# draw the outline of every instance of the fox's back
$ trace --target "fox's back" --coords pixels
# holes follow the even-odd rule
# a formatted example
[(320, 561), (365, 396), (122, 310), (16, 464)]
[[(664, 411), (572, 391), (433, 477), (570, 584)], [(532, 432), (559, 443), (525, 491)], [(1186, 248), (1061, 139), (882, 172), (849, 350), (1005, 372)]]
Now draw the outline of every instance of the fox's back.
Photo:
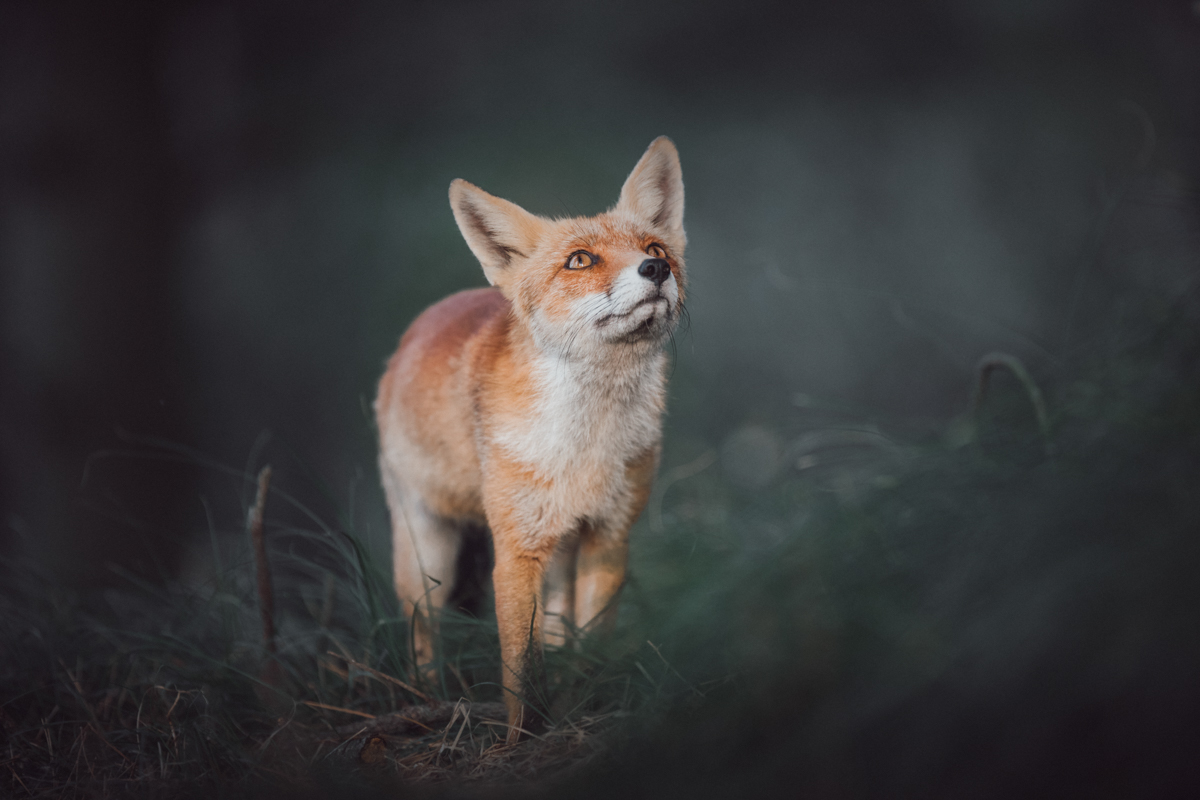
[(418, 492), (432, 512), (452, 517), (481, 515), (482, 507), (479, 498), (479, 466), (473, 427), (473, 397), (471, 364), (476, 348), (506, 319), (511, 306), (498, 289), (463, 290), (440, 301), (422, 312), (406, 331), (381, 380), (375, 406), (382, 447), (383, 467), (402, 478), (408, 489)]

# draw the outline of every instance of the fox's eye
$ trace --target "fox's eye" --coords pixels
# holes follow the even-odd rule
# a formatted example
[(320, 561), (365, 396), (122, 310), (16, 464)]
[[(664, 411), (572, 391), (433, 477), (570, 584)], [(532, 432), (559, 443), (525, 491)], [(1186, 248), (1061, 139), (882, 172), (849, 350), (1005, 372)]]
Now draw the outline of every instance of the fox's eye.
[(565, 266), (568, 269), (583, 269), (593, 266), (596, 262), (596, 257), (585, 251), (578, 251), (570, 256)]
[(659, 244), (655, 243), (650, 245), (646, 248), (646, 252), (650, 255), (656, 258), (661, 258), (665, 259), (667, 255), (665, 249)]

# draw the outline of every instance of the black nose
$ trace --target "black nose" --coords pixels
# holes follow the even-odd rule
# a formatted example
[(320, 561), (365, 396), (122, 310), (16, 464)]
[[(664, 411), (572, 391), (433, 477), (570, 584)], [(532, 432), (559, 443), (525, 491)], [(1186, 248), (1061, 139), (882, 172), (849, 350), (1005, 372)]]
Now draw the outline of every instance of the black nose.
[(643, 261), (638, 268), (638, 274), (654, 282), (657, 286), (661, 286), (667, 279), (670, 275), (670, 266), (666, 260), (659, 258), (651, 258)]

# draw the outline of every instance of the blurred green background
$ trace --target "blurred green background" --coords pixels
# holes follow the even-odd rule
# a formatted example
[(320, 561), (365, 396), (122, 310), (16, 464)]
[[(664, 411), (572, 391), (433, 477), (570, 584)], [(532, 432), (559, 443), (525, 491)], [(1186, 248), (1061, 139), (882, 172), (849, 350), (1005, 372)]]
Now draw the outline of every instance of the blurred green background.
[(780, 441), (827, 422), (830, 407), (863, 422), (929, 432), (965, 407), (977, 358), (993, 349), (1014, 353), (1044, 375), (1104, 326), (1133, 294), (1170, 295), (1196, 272), (1195, 168), (1200, 23), (1188, 3), (928, 2), (911, 3), (354, 3), (337, 4), (213, 3), (130, 6), (7, 4), (0, 12), (0, 370), (3, 538), (82, 586), (108, 583), (110, 560), (150, 575), (204, 569), (204, 496), (221, 519), (244, 500), (189, 467), (108, 455), (156, 438), (193, 448), (229, 465), (270, 460), (291, 488), (325, 514), (333, 502), (353, 514), (359, 528), (385, 538), (369, 407), (383, 362), (416, 312), (454, 290), (482, 284), (482, 276), (454, 226), (445, 192), (459, 176), (543, 215), (593, 214), (612, 203), (626, 173), (654, 135), (671, 135), (681, 151), (687, 190), (691, 327), (679, 334), (664, 467), (687, 463), (748, 423)]

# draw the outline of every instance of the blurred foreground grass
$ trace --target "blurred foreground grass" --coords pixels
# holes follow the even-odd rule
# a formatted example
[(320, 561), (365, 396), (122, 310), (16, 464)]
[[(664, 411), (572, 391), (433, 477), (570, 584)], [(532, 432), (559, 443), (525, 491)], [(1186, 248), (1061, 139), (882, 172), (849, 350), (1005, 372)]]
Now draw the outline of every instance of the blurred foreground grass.
[(370, 554), (354, 533), (314, 518), (309, 529), (271, 524), (271, 507), (290, 503), (285, 487), (272, 493), (266, 513), (279, 613), (279, 677), (267, 681), (248, 548), (214, 545), (215, 579), (199, 587), (135, 585), (97, 597), (75, 597), (18, 560), (4, 574), (0, 678), (0, 785), (9, 796), (221, 795), (393, 793), (399, 780), (418, 780), (420, 792), (679, 796), (773, 794), (849, 797), (1058, 795), (1165, 797), (1195, 786), (1200, 745), (1200, 540), (1200, 315), (1190, 293), (1131, 316), (1040, 379), (1048, 411), (1048, 438), (1038, 429), (1025, 387), (998, 372), (976, 415), (947, 422), (943, 436), (907, 441), (860, 424), (795, 431), (784, 419), (743, 432), (714, 452), (666, 473), (635, 535), (632, 569), (614, 642), (585, 641), (580, 651), (550, 653), (550, 727), (542, 737), (505, 750), (494, 704), (500, 698), (494, 621), (457, 616), (447, 620), (443, 663), (435, 681), (427, 681), (409, 664), (384, 557)]

